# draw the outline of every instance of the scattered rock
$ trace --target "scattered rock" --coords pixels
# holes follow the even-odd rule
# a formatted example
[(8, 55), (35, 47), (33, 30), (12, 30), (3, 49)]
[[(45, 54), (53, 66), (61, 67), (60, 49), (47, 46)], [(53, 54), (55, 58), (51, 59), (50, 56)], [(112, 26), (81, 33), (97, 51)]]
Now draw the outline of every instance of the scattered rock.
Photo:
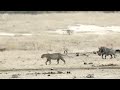
[(42, 73), (38, 73), (36, 74), (40, 74)]
[(98, 66), (119, 66), (116, 64), (107, 64), (105, 65), (103, 64)]
[(82, 56), (87, 56), (88, 57), (90, 55), (86, 54), (82, 54)]
[(85, 65), (88, 63), (84, 62), (84, 66)]
[(50, 70), (54, 70), (52, 67)]
[(88, 64), (92, 64), (94, 63), (90, 63)]
[(76, 53), (76, 56), (79, 56), (79, 53)]
[(0, 51), (2, 52), (6, 50), (6, 48), (1, 48), (0, 46)]
[(56, 73), (61, 74), (64, 72), (59, 71)]
[(76, 76), (74, 76), (73, 79), (76, 79)]
[(42, 74), (41, 73), (35, 72), (36, 77), (38, 74)]
[(68, 71), (67, 70), (67, 74), (70, 74), (72, 72)]
[(94, 64), (92, 62), (88, 63), (84, 62), (84, 65), (90, 64)]
[(17, 58), (22, 58), (20, 56)]
[(50, 74), (47, 75), (50, 76)]
[(93, 54), (97, 54), (97, 52), (95, 51), (93, 51)]
[(44, 72), (41, 74), (57, 74), (54, 72)]
[(85, 77), (90, 78), (94, 78), (94, 74), (89, 74)]
[(50, 74), (57, 74), (54, 72), (50, 72)]
[(3, 63), (3, 61), (0, 61), (0, 63)]
[(95, 65), (92, 65), (92, 67), (95, 67)]
[(12, 78), (18, 78), (18, 74), (14, 74), (13, 73)]

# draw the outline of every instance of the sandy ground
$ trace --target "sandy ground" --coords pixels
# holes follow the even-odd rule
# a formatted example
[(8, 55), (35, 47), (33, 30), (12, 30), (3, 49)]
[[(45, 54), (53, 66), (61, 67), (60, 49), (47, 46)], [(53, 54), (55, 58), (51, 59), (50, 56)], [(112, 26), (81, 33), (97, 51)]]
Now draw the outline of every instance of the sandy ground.
[(39, 70), (38, 72), (38, 70), (34, 71), (33, 70), (29, 71), (24, 71), (18, 72), (20, 71), (12, 72), (0, 72), (0, 75), (1, 79), (120, 79), (120, 75), (118, 74), (120, 74), (120, 70), (118, 69), (106, 69), (108, 70), (104, 69), (99, 69), (101, 70), (95, 69), (97, 70), (70, 70), (69, 69), (70, 73), (67, 73), (67, 70), (63, 70), (55, 71), (57, 70), (52, 71), (48, 70), (50, 71), (45, 70), (43, 71)]
[[(111, 47), (115, 49), (120, 49), (120, 33), (119, 29), (120, 21), (119, 16), (120, 18), (120, 13), (113, 13), (91, 12), (79, 12), (77, 13), (66, 13), (68, 14), (63, 13), (59, 14), (60, 13), (29, 15), (31, 14), (14, 14), (10, 15), (8, 14), (2, 15), (1, 13), (0, 18), (0, 50), (3, 46), (4, 47), (8, 50), (1, 52), (0, 53), (0, 79), (120, 79), (120, 54), (118, 53), (116, 58), (111, 59), (108, 55), (107, 59), (103, 59), (99, 56), (95, 54), (87, 52), (92, 52), (98, 50), (98, 47), (103, 46)], [(45, 65), (45, 63), (46, 59), (42, 59), (41, 56), (42, 54), (50, 52), (50, 53), (57, 52), (63, 53), (64, 49), (64, 48), (68, 48), (69, 54), (68, 52), (69, 58), (68, 56), (64, 56), (65, 61), (66, 59), (66, 64), (63, 64), (62, 60), (59, 65), (56, 65), (57, 61), (52, 61), (52, 65)], [(75, 31), (75, 33), (71, 35), (64, 34), (62, 30), (70, 28)], [(88, 55), (89, 56), (81, 55), (77, 57), (78, 56), (74, 56), (76, 52), (80, 52)], [(76, 27), (76, 25), (80, 25), (80, 27)]]
[(59, 65), (56, 64), (57, 62), (53, 60), (51, 65), (45, 65), (45, 63), (46, 59), (41, 59), (40, 56), (41, 56), (40, 51), (6, 51), (1, 53), (1, 57), (0, 66), (1, 69), (0, 74), (0, 78), (3, 79), (107, 79), (105, 78), (112, 79), (119, 79), (120, 77), (120, 58), (119, 53), (115, 59), (108, 59), (111, 57), (107, 57), (107, 59), (101, 59), (101, 57), (97, 55), (93, 54), (89, 54), (89, 56), (80, 56), (76, 57), (75, 54), (67, 54), (72, 57), (69, 57), (65, 56), (66, 63), (65, 66), (61, 60)]

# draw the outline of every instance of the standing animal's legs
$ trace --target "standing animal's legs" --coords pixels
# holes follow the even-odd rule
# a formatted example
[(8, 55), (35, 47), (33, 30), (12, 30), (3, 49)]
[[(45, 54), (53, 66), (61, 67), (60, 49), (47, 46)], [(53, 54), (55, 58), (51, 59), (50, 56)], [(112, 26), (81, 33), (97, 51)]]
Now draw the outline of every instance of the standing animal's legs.
[(65, 64), (66, 64), (65, 60), (61, 57), (61, 59), (64, 63)]
[(105, 54), (105, 58), (106, 60), (106, 56)]
[(115, 59), (116, 57), (115, 53), (114, 55), (113, 53), (114, 57)]
[(48, 58), (47, 61), (45, 63), (47, 66), (47, 62), (50, 60)]
[(51, 63), (51, 59), (49, 59), (49, 66)]
[(61, 59), (57, 59), (57, 64), (59, 64), (59, 60)]
[(44, 63), (47, 65), (48, 60)]
[(111, 57), (110, 59), (114, 58), (112, 56), (112, 54), (110, 55)]
[(105, 59), (103, 57), (103, 53), (102, 55), (102, 59)]

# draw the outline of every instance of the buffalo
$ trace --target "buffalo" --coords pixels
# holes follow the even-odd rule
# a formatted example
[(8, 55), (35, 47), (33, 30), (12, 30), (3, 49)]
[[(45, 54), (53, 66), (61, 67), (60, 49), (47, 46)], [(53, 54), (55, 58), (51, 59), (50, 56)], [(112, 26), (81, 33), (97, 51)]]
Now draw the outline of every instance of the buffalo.
[(102, 59), (105, 59), (103, 57), (105, 54), (105, 58), (106, 60), (106, 56), (110, 55), (112, 57), (110, 59), (114, 58), (113, 57), (113, 55), (115, 59), (115, 55), (116, 51), (111, 48), (104, 47), (100, 47), (99, 50), (98, 52), (97, 50), (98, 55), (101, 56), (102, 54)]

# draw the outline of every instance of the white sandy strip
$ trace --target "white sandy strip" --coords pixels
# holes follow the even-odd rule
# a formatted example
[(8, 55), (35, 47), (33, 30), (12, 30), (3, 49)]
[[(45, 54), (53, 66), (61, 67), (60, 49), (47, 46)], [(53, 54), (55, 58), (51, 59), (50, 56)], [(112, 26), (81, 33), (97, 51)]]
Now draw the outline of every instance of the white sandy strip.
[(64, 29), (58, 29), (57, 28), (56, 33), (60, 34), (64, 34), (67, 32), (64, 30), (73, 30), (75, 34), (76, 33), (81, 32), (79, 33), (93, 34), (93, 33), (96, 34), (105, 34), (109, 32), (120, 32), (120, 26), (109, 26), (105, 27), (93, 25), (88, 25), (78, 24), (73, 26), (68, 26), (68, 28)]
[[(120, 32), (120, 26), (109, 26), (105, 27), (93, 25), (89, 25), (77, 24), (78, 25), (70, 26), (69, 26), (65, 29), (58, 29), (54, 31), (46, 31), (49, 33), (66, 34), (67, 34), (66, 31), (67, 30), (73, 30), (74, 32), (74, 34), (82, 33), (87, 34), (106, 34), (110, 32)], [(23, 36), (29, 36), (34, 35), (32, 34), (27, 33), (21, 34), (17, 33), (19, 34), (12, 33), (0, 32), (0, 35), (5, 36), (18, 36), (16, 35), (20, 36), (18, 35)], [(40, 34), (33, 34), (35, 35), (39, 35)]]
[(18, 35), (27, 36), (31, 36), (33, 34), (26, 34), (28, 33), (24, 34), (20, 34), (8, 33), (1, 32), (0, 35), (3, 36), (14, 36)]
[(120, 26), (107, 26), (105, 27), (93, 25), (87, 25), (77, 24), (79, 25), (72, 26), (68, 26), (68, 29), (80, 32), (87, 31), (92, 32), (90, 31), (94, 32), (92, 31), (96, 32), (100, 32), (111, 31), (120, 32)]
[(21, 34), (24, 36), (30, 36), (34, 34), (32, 34)]
[(15, 34), (11, 33), (2, 33), (1, 31), (0, 35), (7, 36), (15, 36)]

